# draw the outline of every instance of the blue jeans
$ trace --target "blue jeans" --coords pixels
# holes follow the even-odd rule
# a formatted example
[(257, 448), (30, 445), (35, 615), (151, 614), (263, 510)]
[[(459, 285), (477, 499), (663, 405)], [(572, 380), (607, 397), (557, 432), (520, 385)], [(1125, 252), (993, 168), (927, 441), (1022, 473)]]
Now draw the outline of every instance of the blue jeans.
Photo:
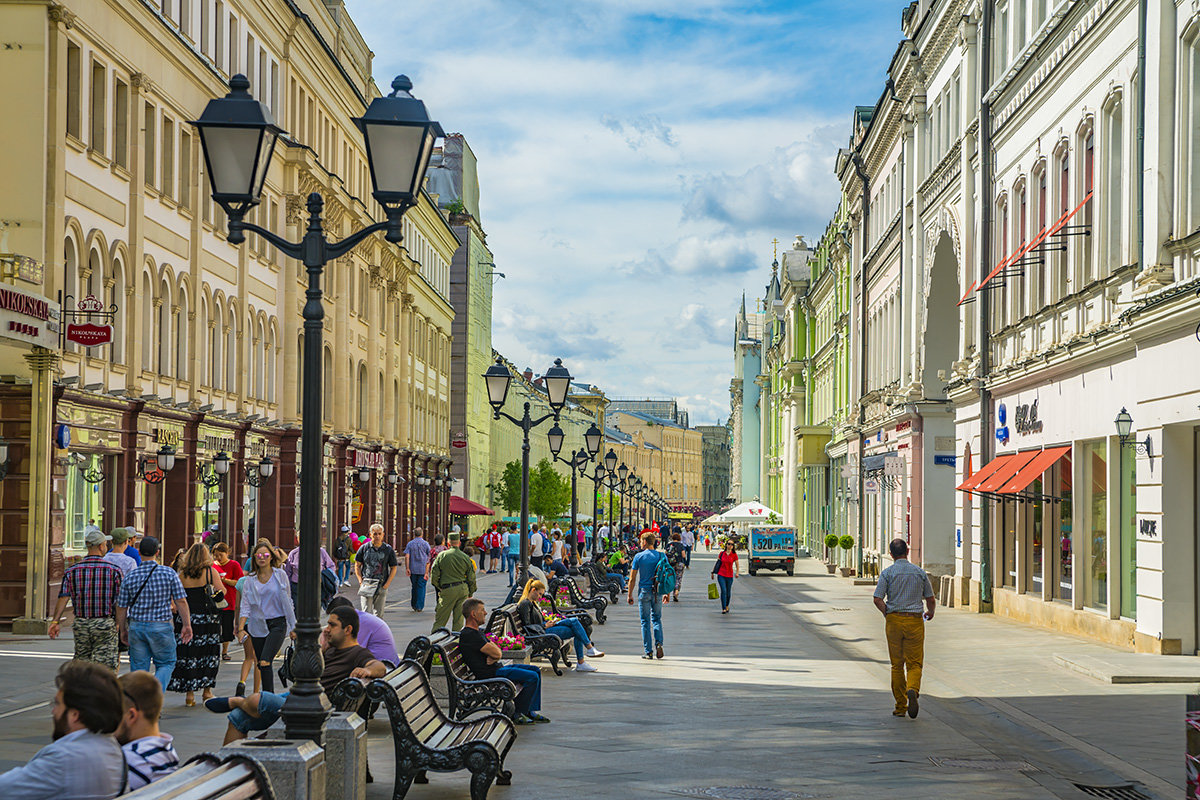
[(663, 645), (663, 631), (661, 618), (662, 606), (662, 597), (652, 589), (639, 589), (638, 603), (644, 649), (647, 654), (652, 653), (655, 645)]
[(591, 645), (583, 625), (576, 619), (572, 617), (567, 617), (546, 629), (547, 633), (559, 636), (564, 641), (569, 638), (573, 639), (576, 657), (579, 661), (584, 658), (586, 651)]
[(539, 667), (529, 665), (518, 664), (498, 667), (496, 675), (509, 680), (518, 686), (518, 694), (515, 700), (516, 709), (517, 713), (529, 716), (531, 712), (540, 711), (540, 694), (541, 684)]
[(722, 610), (728, 609), (731, 598), (731, 593), (733, 582), (733, 578), (724, 576), (717, 575), (716, 579), (719, 587)]
[(509, 579), (508, 585), (512, 586), (515, 581), (516, 568), (519, 561), (519, 555), (508, 553), (508, 560), (507, 567)]
[(177, 651), (173, 623), (169, 621), (159, 621), (151, 622), (134, 620), (129, 622), (128, 638), (130, 671), (149, 670), (153, 660), (155, 676), (164, 688), (169, 684), (177, 659)]
[(419, 573), (415, 573), (410, 576), (411, 586), (411, 607), (416, 611), (423, 611), (425, 600), (427, 583), (425, 578), (424, 571)]
[(625, 576), (619, 573), (607, 572), (607, 577), (612, 578), (619, 580), (621, 587), (622, 591), (625, 591), (627, 588), (627, 584)]
[(253, 717), (240, 709), (234, 708), (227, 716), (228, 722), (237, 730), (245, 734), (255, 731), (266, 730), (280, 718), (283, 706), (289, 693), (285, 692), (277, 694), (265, 691), (260, 693), (258, 704), (258, 717)]
[(351, 568), (349, 560), (339, 560), (337, 563), (336, 575), (339, 582), (340, 583), (348, 581), (351, 573)]

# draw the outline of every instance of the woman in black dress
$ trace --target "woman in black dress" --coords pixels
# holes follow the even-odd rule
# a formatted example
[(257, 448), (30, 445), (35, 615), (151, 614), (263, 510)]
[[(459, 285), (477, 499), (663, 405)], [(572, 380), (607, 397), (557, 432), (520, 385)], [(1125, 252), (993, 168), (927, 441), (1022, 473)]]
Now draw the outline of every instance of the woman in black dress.
[(221, 653), (221, 636), (220, 613), (213, 596), (223, 599), (221, 574), (214, 568), (212, 554), (204, 543), (196, 543), (188, 549), (179, 563), (178, 572), (185, 591), (191, 618), (193, 637), (186, 645), (180, 640), (181, 622), (177, 615), (175, 619), (177, 662), (167, 689), (173, 692), (186, 692), (186, 706), (195, 706), (194, 691), (203, 690), (203, 700), (212, 697), (211, 689), (215, 686)]

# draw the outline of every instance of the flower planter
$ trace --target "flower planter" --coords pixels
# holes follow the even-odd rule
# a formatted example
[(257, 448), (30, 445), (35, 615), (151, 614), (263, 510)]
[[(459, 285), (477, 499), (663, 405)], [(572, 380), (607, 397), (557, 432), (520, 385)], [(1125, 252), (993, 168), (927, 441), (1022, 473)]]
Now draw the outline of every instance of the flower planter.
[(529, 649), (522, 649), (520, 650), (502, 650), (502, 658), (510, 660), (514, 663), (526, 664), (530, 664)]
[(855, 569), (851, 567), (840, 567), (840, 573), (842, 577), (850, 577), (854, 575)]
[(838, 568), (836, 564), (829, 563), (825, 565), (827, 566), (828, 574), (835, 574)]

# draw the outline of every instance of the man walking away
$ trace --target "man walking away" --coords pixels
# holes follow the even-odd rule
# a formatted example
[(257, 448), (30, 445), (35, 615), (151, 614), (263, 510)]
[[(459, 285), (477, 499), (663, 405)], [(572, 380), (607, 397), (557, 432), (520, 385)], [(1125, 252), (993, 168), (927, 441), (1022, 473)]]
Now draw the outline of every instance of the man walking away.
[(350, 559), (352, 544), (350, 538), (350, 526), (342, 525), (333, 549), (333, 557), (336, 563), (336, 575), (339, 586), (349, 585), (349, 577), (351, 573)]
[(490, 566), (489, 573), (496, 573), (505, 568), (504, 545), (504, 538), (497, 526), (493, 525), (486, 539), (490, 555)]
[[(695, 545), (695, 534), (691, 526), (686, 526), (682, 529), (681, 536), (681, 540), (685, 550), (685, 559), (684, 564), (685, 568), (690, 568), (690, 560), (693, 549)], [(677, 532), (680, 529), (676, 528)]]
[[(885, 629), (891, 665), (891, 683), (896, 705), (892, 715), (916, 718), (919, 710), (919, 699), (924, 647), (924, 622), (933, 619), (936, 603), (931, 582), (924, 570), (908, 561), (908, 544), (902, 539), (895, 539), (888, 547), (895, 562), (881, 572), (874, 594), (874, 603), (885, 617)], [(926, 609), (922, 613), (922, 601)]]
[(508, 587), (514, 586), (516, 569), (520, 561), (520, 550), (521, 542), (520, 535), (515, 526), (506, 535), (507, 550)]
[(530, 542), (529, 559), (531, 565), (541, 568), (546, 538), (546, 533), (533, 528), (530, 533), (529, 542)]
[(110, 538), (97, 529), (86, 534), (87, 556), (65, 571), (48, 633), (51, 639), (58, 638), (62, 618), (68, 598), (71, 600), (75, 615), (74, 626), (74, 659), (102, 664), (115, 673), (118, 667), (118, 635), (115, 617), (115, 607), (123, 577), (122, 569), (105, 558), (106, 543)]
[(118, 679), (124, 695), (124, 712), (115, 736), (121, 745), (128, 770), (128, 791), (133, 791), (174, 772), (178, 768), (179, 760), (173, 745), (173, 737), (160, 731), (159, 720), (163, 703), (163, 690), (153, 675), (145, 671), (126, 673)]
[(358, 591), (362, 610), (382, 617), (388, 589), (399, 567), (399, 561), (392, 546), (383, 542), (384, 530), (381, 524), (375, 523), (369, 527), (370, 542), (363, 544), (357, 552), (355, 564), (356, 576), (361, 584)]
[(413, 611), (419, 612), (423, 611), (431, 560), (431, 548), (429, 544), (423, 537), (423, 530), (418, 528), (413, 539), (406, 545), (404, 552), (404, 560), (406, 572), (411, 584), (411, 593), (410, 604)]
[(104, 556), (104, 560), (117, 566), (124, 575), (133, 570), (139, 563), (129, 553), (133, 551), (129, 548), (130, 530), (125, 527), (115, 527), (110, 535), (111, 550)]
[(159, 541), (147, 535), (138, 546), (143, 563), (130, 573), (122, 583), (117, 599), (116, 620), (121, 639), (129, 645), (130, 671), (148, 670), (153, 661), (156, 677), (165, 689), (176, 665), (176, 639), (172, 621), (171, 604), (173, 600), (182, 625), (178, 640), (184, 644), (190, 643), (193, 634), (186, 594), (178, 575), (172, 570), (159, 564), (156, 559), (159, 554)]
[(434, 561), (430, 571), (432, 583), (438, 592), (434, 623), (430, 631), (435, 631), (446, 626), (447, 622), (453, 620), (451, 630), (460, 630), (464, 624), (463, 607), (464, 601), (475, 593), (477, 587), (475, 567), (471, 559), (459, 548), (460, 538), (459, 534), (453, 532), (448, 535), (448, 547)]
[(663, 644), (664, 638), (661, 618), (662, 608), (662, 598), (658, 593), (655, 581), (655, 574), (659, 561), (666, 557), (656, 550), (657, 538), (653, 532), (642, 533), (641, 540), (643, 550), (635, 556), (631, 565), (631, 578), (628, 589), (628, 603), (634, 605), (634, 592), (638, 593), (639, 614), (645, 653), (643, 658), (652, 659), (656, 656), (661, 660), (664, 656)]
[(516, 709), (515, 724), (546, 723), (551, 721), (540, 713), (540, 669), (535, 666), (519, 664), (500, 664), (502, 652), (496, 644), (487, 641), (480, 628), (486, 619), (487, 614), (483, 601), (476, 598), (469, 598), (462, 603), (465, 620), (458, 644), (464, 662), (475, 678), (481, 680), (493, 677), (500, 677), (510, 680), (519, 687), (518, 694), (515, 700)]
[(43, 748), (25, 765), (0, 774), (0, 796), (6, 800), (109, 800), (124, 792), (125, 766), (120, 747), (112, 735), (120, 723), (122, 712), (122, 693), (115, 674), (105, 667), (95, 663), (71, 660), (61, 666), (55, 679), (57, 689), (52, 708), (54, 742)]

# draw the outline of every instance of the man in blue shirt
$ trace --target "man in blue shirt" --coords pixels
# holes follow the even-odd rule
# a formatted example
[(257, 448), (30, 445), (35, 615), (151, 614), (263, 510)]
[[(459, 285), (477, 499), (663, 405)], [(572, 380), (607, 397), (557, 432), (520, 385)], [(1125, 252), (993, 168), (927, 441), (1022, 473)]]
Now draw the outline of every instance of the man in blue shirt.
[(642, 550), (634, 558), (631, 565), (631, 578), (628, 588), (628, 603), (633, 605), (635, 588), (638, 594), (639, 614), (645, 653), (643, 659), (663, 658), (662, 597), (658, 594), (655, 584), (655, 572), (659, 562), (666, 557), (657, 551), (657, 536), (652, 532), (647, 531), (641, 535)]
[(508, 553), (507, 562), (508, 574), (509, 578), (508, 585), (513, 586), (515, 579), (515, 573), (516, 567), (520, 560), (520, 547), (521, 543), (520, 536), (514, 526), (506, 536), (507, 549)]

